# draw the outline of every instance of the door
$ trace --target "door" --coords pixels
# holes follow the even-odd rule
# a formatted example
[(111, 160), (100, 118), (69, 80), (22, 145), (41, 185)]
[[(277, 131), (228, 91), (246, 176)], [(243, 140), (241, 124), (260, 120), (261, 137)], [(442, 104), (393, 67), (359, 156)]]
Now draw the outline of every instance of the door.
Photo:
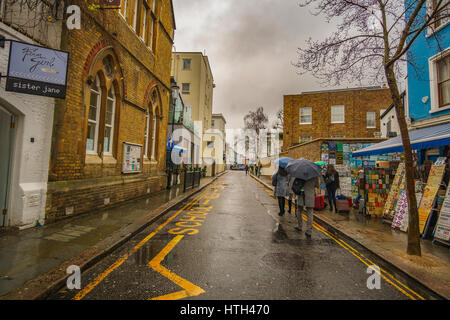
[(11, 164), (12, 142), (13, 133), (14, 125), (14, 116), (5, 109), (0, 106), (0, 226), (6, 226), (8, 217), (8, 201), (10, 186), (10, 170)]

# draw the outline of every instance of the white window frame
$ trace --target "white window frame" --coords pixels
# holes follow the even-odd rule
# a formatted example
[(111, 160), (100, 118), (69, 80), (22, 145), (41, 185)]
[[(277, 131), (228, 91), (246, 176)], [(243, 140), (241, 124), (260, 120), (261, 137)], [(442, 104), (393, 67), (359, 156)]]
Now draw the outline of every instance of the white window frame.
[[(300, 107), (299, 112), (299, 124), (302, 125), (307, 125), (312, 124), (312, 107)], [(308, 115), (303, 115), (304, 116), (310, 116), (311, 120), (308, 122), (302, 122), (302, 115), (302, 110), (310, 110), (310, 114)]]
[[(114, 135), (115, 114), (116, 104), (116, 97), (115, 92), (113, 84), (110, 89), (113, 97), (111, 99), (107, 93), (107, 100), (105, 114), (105, 137), (106, 135), (106, 129), (107, 127), (111, 128), (109, 141), (108, 142), (109, 146), (108, 144), (109, 151), (104, 151), (104, 155), (108, 155), (112, 156), (113, 145)], [(111, 124), (108, 124), (107, 121), (106, 115), (108, 111), (107, 109), (108, 107), (108, 101), (112, 101), (113, 102), (112, 107)], [(104, 140), (103, 142), (103, 151), (104, 149)]]
[[(376, 117), (376, 112), (374, 111), (369, 111), (367, 112), (366, 113), (366, 128), (371, 129), (375, 129), (377, 128)], [(368, 119), (369, 114), (373, 114), (374, 126), (369, 126), (369, 117)]]
[(121, 17), (123, 17), (126, 21), (127, 8), (128, 0), (122, 0), (123, 6), (123, 15), (120, 8), (119, 11), (119, 13)]
[[(334, 124), (341, 124), (345, 123), (345, 106), (343, 105), (332, 105), (331, 108), (331, 123)], [(343, 113), (342, 111), (343, 120), (333, 120), (333, 115), (337, 116), (336, 115), (333, 111), (333, 110), (337, 110), (341, 109), (342, 107)], [(340, 109), (337, 109), (338, 108)]]
[(450, 109), (450, 105), (439, 109), (439, 99), (438, 84), (437, 61), (450, 55), (450, 46), (448, 48), (429, 58), (428, 62), (429, 66), (430, 90), (430, 109), (429, 113), (433, 113), (438, 112), (445, 110)]
[(147, 26), (148, 13), (149, 7), (148, 9), (145, 3), (143, 3), (143, 23), (142, 34), (141, 38), (146, 44), (147, 32), (146, 28)]
[[(450, 18), (447, 18), (447, 21), (444, 21), (439, 27), (435, 28), (434, 27), (434, 21), (432, 22), (432, 26), (427, 27), (427, 32), (426, 37), (429, 37), (438, 32), (442, 29), (446, 27), (450, 22)], [(433, 0), (427, 0), (426, 6), (427, 14), (430, 15), (433, 10)]]
[(152, 135), (152, 142), (151, 159), (153, 160), (157, 160), (155, 159), (156, 153), (156, 136), (157, 124), (157, 120), (156, 107), (153, 113), (152, 126), (153, 126)]
[(99, 90), (99, 91), (94, 90), (91, 86), (90, 88), (89, 105), (89, 112), (91, 111), (90, 110), (91, 104), (90, 104), (92, 92), (93, 92), (98, 95), (97, 96), (96, 117), (96, 119), (94, 120), (89, 119), (89, 113), (88, 114), (88, 123), (94, 123), (95, 125), (95, 130), (93, 146), (93, 150), (91, 150), (87, 149), (87, 136), (86, 139), (86, 152), (87, 154), (96, 155), (98, 154), (98, 139), (100, 111), (101, 107), (102, 94), (99, 77), (98, 78), (98, 74), (95, 78), (95, 82), (96, 86)]
[(134, 30), (137, 34), (138, 32), (137, 27), (138, 27), (137, 23), (138, 19), (138, 9), (139, 1), (141, 0), (135, 0), (134, 16), (133, 27)]
[(148, 150), (149, 138), (150, 120), (150, 113), (148, 109), (149, 108), (147, 108), (145, 116), (145, 131), (144, 150), (144, 157), (147, 158), (148, 158)]

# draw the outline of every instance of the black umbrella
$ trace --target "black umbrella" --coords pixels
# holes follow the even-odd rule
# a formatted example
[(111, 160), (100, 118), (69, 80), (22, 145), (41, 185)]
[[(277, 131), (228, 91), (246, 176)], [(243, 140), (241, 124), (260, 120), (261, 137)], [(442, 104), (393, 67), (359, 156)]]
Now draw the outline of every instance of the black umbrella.
[(313, 162), (307, 159), (302, 158), (290, 161), (286, 168), (286, 170), (291, 177), (297, 178), (305, 180), (309, 180), (313, 178), (319, 177), (321, 173), (321, 168)]

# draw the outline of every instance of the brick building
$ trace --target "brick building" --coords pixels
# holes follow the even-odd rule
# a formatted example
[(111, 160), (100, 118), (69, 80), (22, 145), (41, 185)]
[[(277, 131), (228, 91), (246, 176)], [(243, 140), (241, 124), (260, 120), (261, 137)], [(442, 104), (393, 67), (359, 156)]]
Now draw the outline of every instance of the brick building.
[(72, 1), (81, 8), (81, 30), (63, 30), (61, 49), (70, 53), (67, 95), (65, 100), (56, 101), (46, 211), (46, 220), (51, 221), (67, 215), (72, 215), (103, 207), (158, 191), (165, 187), (165, 148), (167, 132), (170, 85), (170, 68), (175, 26), (172, 0), (122, 0), (121, 8), (112, 10), (90, 10), (83, 0)]
[(379, 136), (380, 128), (380, 114), (392, 104), (390, 90), (379, 87), (361, 88), (307, 92), (299, 94), (284, 96), (284, 121), (283, 144), (285, 150), (295, 145), (322, 138), (345, 139), (375, 138)]

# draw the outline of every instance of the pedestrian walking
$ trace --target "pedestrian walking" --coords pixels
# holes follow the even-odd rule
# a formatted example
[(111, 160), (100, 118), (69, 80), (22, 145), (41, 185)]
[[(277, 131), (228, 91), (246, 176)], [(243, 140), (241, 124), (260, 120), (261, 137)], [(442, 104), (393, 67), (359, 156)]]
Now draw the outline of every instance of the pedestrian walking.
[[(274, 192), (274, 196), (277, 197), (278, 201), (279, 209), (280, 209), (279, 216), (283, 216), (285, 212), (285, 201), (288, 196), (289, 198), (289, 177), (285, 169), (280, 167), (273, 175), (272, 178), (272, 184), (275, 188)], [(290, 213), (290, 209), (289, 207), (289, 211)]]
[[(306, 208), (307, 218), (305, 235), (310, 238), (312, 234), (313, 216), (313, 211), (315, 200), (315, 196), (316, 194), (315, 189), (319, 187), (319, 181), (318, 177), (314, 177), (314, 178), (304, 181), (303, 187), (303, 191), (299, 194), (294, 192), (296, 196), (296, 206), (295, 211), (298, 223), (298, 226), (294, 228), (299, 232), (302, 232), (303, 221), (302, 217), (303, 209)], [(297, 178), (291, 178), (289, 184), (290, 191), (294, 189), (294, 183)]]
[(329, 210), (333, 212), (333, 203), (336, 212), (336, 206), (336, 193), (337, 189), (340, 189), (339, 176), (338, 172), (335, 170), (334, 166), (330, 164), (327, 168), (324, 178), (325, 182), (329, 204)]
[(249, 168), (247, 164), (246, 163), (245, 168), (246, 175), (248, 175)]

